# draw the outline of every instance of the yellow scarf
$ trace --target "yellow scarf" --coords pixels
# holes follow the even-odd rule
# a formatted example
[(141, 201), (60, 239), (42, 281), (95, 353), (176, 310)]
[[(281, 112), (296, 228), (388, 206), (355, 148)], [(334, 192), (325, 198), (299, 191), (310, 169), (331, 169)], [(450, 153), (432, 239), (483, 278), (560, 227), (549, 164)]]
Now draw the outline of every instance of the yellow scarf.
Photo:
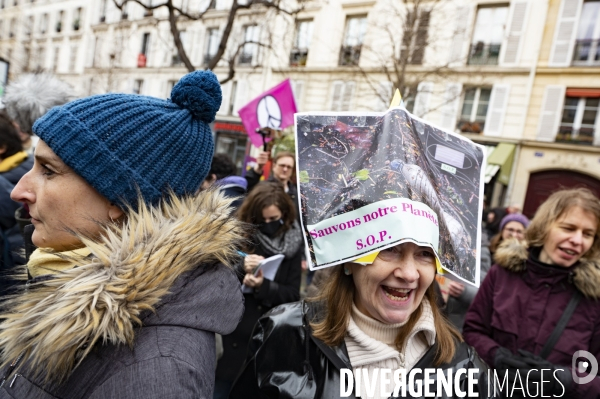
[(12, 170), (24, 161), (28, 156), (27, 152), (22, 151), (4, 159), (0, 162), (0, 173), (6, 172)]
[(36, 249), (31, 255), (27, 267), (30, 275), (34, 278), (43, 275), (53, 274), (74, 268), (78, 260), (80, 260), (90, 255), (91, 251), (86, 246), (84, 248), (56, 253), (51, 253), (46, 250)]

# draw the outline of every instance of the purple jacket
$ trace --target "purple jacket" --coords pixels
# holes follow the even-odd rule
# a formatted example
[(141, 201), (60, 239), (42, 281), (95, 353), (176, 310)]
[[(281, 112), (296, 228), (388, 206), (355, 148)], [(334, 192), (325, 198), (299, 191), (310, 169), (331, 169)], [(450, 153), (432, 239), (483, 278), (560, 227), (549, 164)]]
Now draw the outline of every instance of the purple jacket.
[[(556, 364), (571, 368), (573, 354), (580, 349), (590, 352), (600, 361), (600, 267), (599, 261), (583, 260), (571, 268), (546, 265), (529, 256), (527, 248), (515, 242), (500, 248), (495, 255), (496, 264), (491, 268), (481, 286), (466, 316), (463, 332), (465, 341), (474, 347), (478, 353), (489, 365), (493, 366), (495, 353), (498, 347), (503, 346), (516, 353), (519, 348), (539, 355), (575, 290), (579, 290), (584, 295), (554, 348), (546, 360)], [(590, 383), (583, 385), (574, 384), (576, 398), (584, 399), (600, 397), (600, 375)]]

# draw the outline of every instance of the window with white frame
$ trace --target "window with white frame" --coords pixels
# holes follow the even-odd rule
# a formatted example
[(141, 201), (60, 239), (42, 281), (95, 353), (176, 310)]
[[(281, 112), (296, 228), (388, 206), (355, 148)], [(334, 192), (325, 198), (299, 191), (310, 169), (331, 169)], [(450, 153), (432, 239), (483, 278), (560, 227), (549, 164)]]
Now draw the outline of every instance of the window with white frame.
[(290, 56), (290, 66), (305, 66), (312, 36), (313, 26), (313, 19), (309, 20), (303, 20), (297, 21), (294, 43)]
[(107, 10), (108, 0), (101, 0), (100, 3), (100, 13), (99, 22), (101, 23), (106, 22), (106, 18)]
[[(183, 62), (180, 56), (176, 46), (174, 46), (173, 49), (173, 53), (171, 61), (171, 66), (178, 66), (183, 65)], [(179, 37), (183, 47), (187, 52), (187, 32), (185, 31), (180, 31), (179, 33)]]
[(76, 67), (77, 56), (78, 50), (78, 45), (76, 44), (72, 44), (70, 50), (69, 65), (69, 69), (68, 67), (69, 72), (74, 72)]
[(497, 65), (504, 36), (506, 22), (508, 15), (508, 5), (500, 6), (483, 6), (478, 8), (476, 22), (471, 43), (468, 63), (472, 65), (480, 65), (484, 64), (491, 65)]
[(56, 46), (54, 50), (53, 61), (52, 67), (54, 72), (57, 72), (59, 68), (60, 52), (60, 47), (58, 46)]
[[(210, 9), (223, 10), (227, 9), (230, 5), (228, 1), (229, 0), (210, 0), (210, 2), (208, 8)], [(245, 1), (239, 0), (238, 0), (238, 4), (242, 5)]]
[(259, 33), (260, 31), (258, 25), (248, 25), (244, 27), (244, 39), (245, 43), (242, 48), (239, 55), (238, 62), (239, 64), (243, 64), (256, 65), (257, 61), (259, 45), (257, 44), (259, 41)]
[(46, 60), (46, 47), (43, 46), (39, 48), (38, 52), (38, 56), (36, 69), (38, 70), (42, 70), (45, 68)]
[(121, 20), (127, 20), (129, 15), (129, 3), (127, 2), (122, 2), (121, 15)]
[(27, 20), (27, 22), (25, 28), (25, 33), (27, 36), (31, 36), (34, 26), (34, 19), (33, 15), (30, 15)]
[(600, 1), (585, 1), (583, 4), (577, 32), (573, 61), (574, 65), (600, 65)]
[(142, 67), (146, 67), (148, 64), (148, 58), (150, 43), (150, 34), (149, 32), (145, 32), (142, 36), (141, 47), (140, 52), (138, 55), (137, 66), (141, 68)]
[(418, 86), (416, 85), (409, 85), (411, 86), (406, 86), (404, 89), (404, 93), (402, 93), (402, 99), (404, 103), (405, 107), (407, 111), (412, 113), (414, 109), (416, 96), (418, 91)]
[(428, 42), (428, 30), (431, 11), (425, 10), (419, 10), (419, 12), (411, 11), (407, 12), (405, 19), (403, 33), (400, 59), (406, 59), (408, 64), (419, 65), (423, 63), (424, 52)]
[(351, 104), (353, 96), (355, 85), (355, 81), (347, 81), (345, 82), (339, 81), (333, 83), (332, 87), (331, 102), (331, 111), (349, 111), (351, 108)]
[(229, 115), (233, 115), (237, 96), (238, 85), (238, 81), (233, 81), (232, 84), (231, 89), (228, 106), (227, 113)]
[(72, 27), (74, 31), (78, 31), (80, 29), (81, 23), (82, 13), (82, 9), (83, 8), (79, 7), (75, 10), (73, 20)]
[(140, 94), (142, 93), (143, 85), (143, 80), (139, 79), (135, 79), (137, 80), (134, 80), (133, 89), (133, 93), (136, 94)]
[(26, 46), (23, 49), (23, 55), (24, 53), (23, 60), (23, 71), (25, 72), (30, 71), (31, 53), (30, 47)]
[(44, 13), (41, 17), (40, 22), (40, 34), (45, 34), (48, 28), (48, 13)]
[(221, 34), (219, 28), (213, 27), (215, 28), (208, 28), (206, 36), (206, 44), (204, 56), (204, 63), (205, 65), (209, 63), (211, 59), (215, 56), (218, 50), (221, 39)]
[(55, 26), (55, 30), (58, 34), (59, 33), (62, 31), (63, 27), (63, 23), (64, 11), (59, 11), (56, 24)]
[(491, 88), (475, 87), (477, 88), (467, 88), (464, 93), (463, 102), (460, 116), (457, 127), (461, 132), (475, 133), (479, 133), (483, 132), (490, 99), (492, 90)]
[(358, 65), (360, 58), (361, 51), (367, 27), (367, 18), (364, 14), (360, 16), (351, 16), (347, 17), (343, 43), (340, 52), (339, 65), (343, 66), (346, 65)]
[(177, 82), (176, 80), (169, 80), (168, 79), (166, 89), (167, 87), (166, 96), (168, 98), (170, 98), (172, 90), (174, 86)]
[(600, 90), (590, 90), (586, 93), (587, 90), (577, 89), (567, 89), (560, 126), (555, 141), (557, 142), (583, 144), (593, 145), (594, 141), (594, 137), (600, 134), (597, 130), (600, 122), (599, 118), (600, 94)]

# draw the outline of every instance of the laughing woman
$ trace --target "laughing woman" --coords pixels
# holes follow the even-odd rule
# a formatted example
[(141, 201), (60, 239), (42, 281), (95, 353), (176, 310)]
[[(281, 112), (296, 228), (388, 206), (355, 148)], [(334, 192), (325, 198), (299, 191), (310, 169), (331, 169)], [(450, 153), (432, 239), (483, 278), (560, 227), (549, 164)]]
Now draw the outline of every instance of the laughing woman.
[[(341, 369), (348, 369), (361, 374), (367, 372), (372, 383), (381, 369), (409, 371), (413, 369), (438, 368), (453, 375), (460, 369), (479, 369), (475, 390), (481, 398), (487, 398), (487, 368), (472, 348), (463, 343), (460, 336), (441, 314), (436, 304), (433, 282), (436, 271), (434, 250), (411, 243), (405, 243), (379, 252), (372, 264), (365, 266), (353, 262), (336, 267), (317, 302), (299, 302), (278, 307), (258, 320), (249, 347), (249, 358), (231, 393), (230, 398), (329, 398), (340, 397)], [(361, 381), (361, 390), (350, 397), (389, 398), (381, 395), (380, 384), (376, 383), (374, 395), (366, 390), (365, 379)], [(467, 390), (467, 378), (457, 378), (460, 384), (453, 386), (458, 395)], [(394, 390), (393, 384), (385, 387), (388, 393)], [(444, 398), (455, 396), (438, 393), (437, 397)]]
[(466, 315), (464, 330), (465, 340), (476, 348), (483, 358), (499, 372), (508, 373), (510, 380), (514, 382), (518, 374), (523, 380), (531, 397), (549, 396), (584, 399), (600, 398), (600, 377), (592, 378), (586, 383), (575, 383), (571, 368), (580, 350), (600, 361), (600, 231), (600, 200), (588, 189), (573, 189), (555, 192), (539, 207), (525, 234), (525, 241), (508, 240), (500, 246), (495, 255), (496, 265), (492, 266)]
[(229, 265), (243, 234), (238, 223), (226, 215), (230, 201), (212, 191), (196, 193), (210, 168), (213, 151), (212, 135), (209, 127), (221, 102), (220, 86), (213, 73), (196, 71), (182, 78), (167, 101), (137, 95), (111, 94), (88, 97), (54, 108), (34, 124), (34, 131), (41, 139), (35, 151), (34, 168), (22, 178), (11, 194), (14, 200), (28, 204), (34, 228), (32, 242), (38, 247), (29, 260), (24, 278), (29, 278), (26, 290), (13, 298), (1, 316), (0, 345), (2, 376), (0, 398), (211, 398), (215, 364), (215, 332), (225, 334), (234, 330), (244, 310), (238, 280)]

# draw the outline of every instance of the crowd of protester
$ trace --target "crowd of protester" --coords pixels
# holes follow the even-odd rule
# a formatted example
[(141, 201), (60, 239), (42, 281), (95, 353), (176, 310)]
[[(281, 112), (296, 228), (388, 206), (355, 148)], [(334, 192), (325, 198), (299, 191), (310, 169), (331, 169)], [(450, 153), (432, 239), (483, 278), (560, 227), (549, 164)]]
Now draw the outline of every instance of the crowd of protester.
[[(0, 225), (3, 240), (2, 283), (3, 308), (0, 325), (1, 382), (0, 398), (303, 398), (339, 398), (342, 369), (365, 370), (365, 378), (373, 377), (378, 369), (436, 368), (440, 370), (479, 369), (478, 397), (500, 397), (487, 390), (492, 370), (514, 381), (517, 374), (528, 377), (521, 397), (532, 397), (535, 389), (558, 397), (590, 399), (600, 397), (600, 376), (585, 385), (574, 382), (571, 360), (576, 351), (587, 351), (600, 361), (600, 200), (587, 189), (562, 190), (551, 195), (530, 221), (517, 207), (484, 209), (480, 248), (480, 288), (451, 279), (445, 301), (436, 280), (435, 253), (431, 248), (408, 242), (380, 251), (369, 265), (349, 262), (309, 274), (295, 178), (295, 155), (286, 151), (274, 155), (268, 178), (264, 177), (270, 154), (261, 151), (254, 166), (240, 176), (239, 169), (226, 154), (214, 154), (210, 126), (222, 100), (219, 85), (213, 73), (197, 71), (183, 77), (166, 101), (133, 95), (109, 94), (73, 100), (72, 89), (49, 75), (28, 75), (8, 86), (0, 119)], [(284, 258), (273, 277), (256, 270), (261, 262), (278, 254)], [(556, 378), (544, 378), (539, 369), (550, 369)], [(378, 398), (367, 394), (364, 383), (355, 395)], [(456, 382), (466, 390), (466, 374)], [(8, 275), (19, 274), (24, 285)], [(404, 300), (411, 306), (389, 305)]]

